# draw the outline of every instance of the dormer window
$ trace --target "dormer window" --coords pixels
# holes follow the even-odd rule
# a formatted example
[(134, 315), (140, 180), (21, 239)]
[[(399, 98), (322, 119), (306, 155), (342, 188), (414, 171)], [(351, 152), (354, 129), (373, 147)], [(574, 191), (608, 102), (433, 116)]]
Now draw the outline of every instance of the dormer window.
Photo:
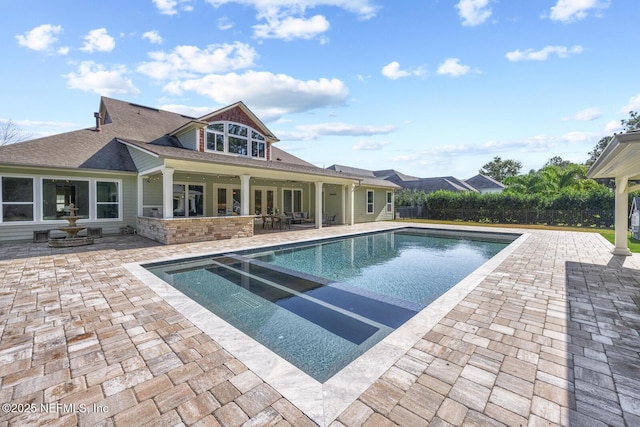
[(229, 122), (217, 122), (208, 124), (206, 134), (206, 151), (217, 152), (243, 156), (250, 156), (254, 158), (262, 159), (266, 159), (266, 139), (263, 135), (251, 128), (237, 123)]

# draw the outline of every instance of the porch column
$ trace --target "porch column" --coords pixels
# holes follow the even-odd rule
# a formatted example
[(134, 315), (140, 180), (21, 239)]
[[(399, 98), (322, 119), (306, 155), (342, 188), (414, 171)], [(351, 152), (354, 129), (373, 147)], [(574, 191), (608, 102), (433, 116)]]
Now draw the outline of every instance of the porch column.
[(250, 175), (240, 175), (241, 187), (241, 215), (249, 215), (250, 203)]
[(162, 171), (163, 198), (163, 218), (173, 218), (173, 176), (176, 169), (170, 168), (163, 168)]
[(323, 215), (322, 208), (322, 194), (323, 182), (315, 182), (315, 228), (319, 229), (322, 228), (322, 219), (323, 221), (322, 213)]
[(342, 224), (347, 224), (347, 218), (346, 220), (347, 210), (347, 195), (348, 187), (345, 185), (341, 185), (341, 215), (340, 217)]
[(144, 194), (144, 179), (142, 176), (138, 175), (137, 180), (137, 216), (139, 217), (143, 216)]
[(628, 248), (628, 196), (627, 191), (628, 181), (628, 177), (616, 177), (615, 200), (615, 249), (611, 252), (615, 255), (628, 256), (632, 254)]
[(347, 218), (346, 223), (349, 225), (354, 225), (354, 200), (355, 184), (349, 184), (347, 188)]

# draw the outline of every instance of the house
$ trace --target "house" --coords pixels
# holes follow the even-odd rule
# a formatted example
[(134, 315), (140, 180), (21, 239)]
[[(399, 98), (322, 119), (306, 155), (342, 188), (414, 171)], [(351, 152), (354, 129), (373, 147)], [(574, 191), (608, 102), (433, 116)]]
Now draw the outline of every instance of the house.
[(139, 234), (166, 244), (252, 236), (255, 216), (280, 212), (307, 212), (315, 227), (321, 228), (323, 214), (336, 215), (336, 223), (347, 224), (392, 219), (395, 184), (375, 177), (361, 177), (317, 167), (276, 147), (279, 140), (241, 101), (197, 118), (102, 96), (98, 112), (94, 113), (95, 126), (79, 130), (0, 147), (0, 197), (2, 204), (0, 220), (0, 241), (30, 239), (36, 230), (55, 230), (62, 222), (72, 202), (78, 210), (78, 225), (102, 228), (104, 233), (118, 233), (122, 227), (134, 227)]
[(465, 183), (473, 187), (482, 194), (495, 193), (499, 193), (503, 191), (505, 187), (502, 183), (488, 176), (482, 174), (478, 174), (471, 178), (465, 180)]
[(385, 170), (373, 171), (340, 165), (331, 165), (327, 169), (336, 171), (351, 175), (364, 177), (374, 179), (383, 179), (388, 181), (397, 185), (402, 189), (408, 189), (422, 191), (429, 193), (440, 190), (457, 192), (466, 191), (485, 193), (494, 192), (500, 192), (505, 187), (500, 183), (483, 175), (478, 175), (467, 180), (461, 180), (451, 176), (443, 177), (420, 178), (403, 174), (393, 169)]

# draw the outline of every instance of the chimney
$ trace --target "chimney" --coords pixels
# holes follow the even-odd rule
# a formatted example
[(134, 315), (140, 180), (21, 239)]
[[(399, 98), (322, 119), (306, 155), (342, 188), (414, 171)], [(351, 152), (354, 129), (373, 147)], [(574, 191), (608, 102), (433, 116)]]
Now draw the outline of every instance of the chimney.
[(95, 112), (94, 115), (94, 116), (96, 120), (96, 124), (95, 131), (97, 132), (101, 132), (101, 118), (102, 118), (99, 112)]

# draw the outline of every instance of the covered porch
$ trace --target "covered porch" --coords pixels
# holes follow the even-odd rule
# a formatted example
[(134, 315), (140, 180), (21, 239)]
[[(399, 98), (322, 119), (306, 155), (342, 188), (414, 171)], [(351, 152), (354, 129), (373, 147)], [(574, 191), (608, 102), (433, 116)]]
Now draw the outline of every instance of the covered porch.
[(589, 170), (587, 174), (587, 178), (600, 179), (606, 178), (615, 179), (615, 246), (612, 253), (616, 255), (631, 255), (628, 245), (629, 215), (629, 193), (640, 189), (640, 131), (632, 131), (616, 135)]
[(306, 174), (300, 172), (268, 168), (262, 169), (221, 164), (201, 163), (167, 159), (164, 165), (141, 172), (138, 177), (137, 229), (139, 234), (165, 244), (215, 240), (254, 236), (257, 229), (261, 229), (264, 221), (274, 221), (285, 216), (294, 217), (292, 222), (319, 229), (329, 215), (335, 224), (354, 224), (354, 189), (357, 182), (351, 178)]

